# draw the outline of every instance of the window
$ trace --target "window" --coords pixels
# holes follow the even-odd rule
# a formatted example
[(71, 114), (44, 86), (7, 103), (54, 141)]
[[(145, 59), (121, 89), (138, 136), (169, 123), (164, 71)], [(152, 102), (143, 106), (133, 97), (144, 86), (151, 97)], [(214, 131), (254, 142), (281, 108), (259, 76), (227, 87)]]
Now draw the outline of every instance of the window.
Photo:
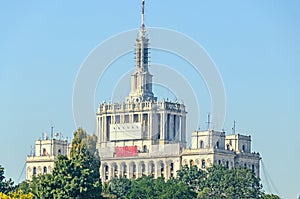
[(190, 166), (193, 166), (194, 165), (194, 161), (192, 160), (190, 160)]
[(36, 175), (36, 167), (33, 167), (33, 175)]
[(116, 164), (114, 167), (114, 177), (117, 177), (118, 175), (118, 168)]
[(206, 168), (206, 164), (204, 159), (203, 158), (201, 165), (202, 168)]
[(219, 142), (217, 140), (216, 147), (217, 148), (219, 148)]
[(127, 178), (127, 165), (125, 164), (123, 168), (123, 177), (126, 178)]
[(255, 167), (252, 163), (252, 172), (255, 173)]
[(161, 177), (164, 177), (164, 164), (162, 162), (161, 167)]
[(200, 148), (204, 148), (204, 142), (202, 141), (200, 141)]
[(134, 162), (132, 166), (133, 174), (133, 178), (136, 178), (136, 164)]
[(229, 166), (229, 161), (226, 161), (226, 167), (228, 170)]
[(145, 144), (143, 147), (143, 152), (147, 152), (147, 146)]
[(218, 164), (221, 165), (221, 160), (218, 160)]
[(229, 150), (230, 150), (230, 146), (231, 145), (227, 144), (226, 149)]
[(155, 167), (154, 163), (151, 163), (150, 168), (152, 178), (153, 176), (154, 178), (154, 171)]
[(109, 168), (108, 165), (105, 165), (105, 173), (108, 173), (109, 172)]
[(129, 115), (125, 115), (124, 122), (125, 123), (129, 123)]
[(115, 118), (115, 123), (118, 123), (116, 124), (120, 123), (120, 115), (116, 115)]
[(43, 173), (46, 174), (47, 172), (47, 167), (45, 165), (43, 168)]
[(144, 177), (145, 175), (145, 166), (144, 162), (141, 166), (142, 174)]
[(245, 145), (242, 145), (242, 152), (245, 152)]
[(43, 154), (41, 155), (46, 156), (47, 154), (46, 149), (44, 147), (43, 150)]
[(134, 122), (139, 122), (138, 114), (134, 114)]
[(170, 166), (170, 177), (173, 177), (174, 175), (174, 163), (171, 163)]
[(58, 149), (58, 153), (60, 156), (61, 153), (61, 149)]

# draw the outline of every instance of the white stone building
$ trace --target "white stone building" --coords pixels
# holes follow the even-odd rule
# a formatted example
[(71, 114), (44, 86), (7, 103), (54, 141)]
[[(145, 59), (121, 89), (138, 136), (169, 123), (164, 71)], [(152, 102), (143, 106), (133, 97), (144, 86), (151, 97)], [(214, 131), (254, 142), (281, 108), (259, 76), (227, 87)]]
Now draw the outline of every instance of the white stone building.
[(102, 181), (104, 182), (116, 177), (122, 177), (135, 178), (144, 175), (151, 175), (156, 178), (162, 176), (167, 179), (176, 175), (176, 171), (182, 168), (185, 164), (190, 165), (197, 164), (200, 168), (205, 168), (214, 164), (222, 164), (229, 168), (240, 166), (244, 166), (253, 170), (259, 176), (259, 164), (260, 158), (259, 154), (251, 153), (251, 137), (237, 134), (225, 136), (225, 132), (220, 132), (212, 130), (202, 131), (196, 131), (192, 133), (192, 148), (186, 149), (186, 114), (185, 105), (181, 103), (168, 101), (158, 101), (152, 91), (152, 76), (149, 71), (149, 40), (146, 34), (146, 29), (144, 23), (144, 2), (143, 0), (142, 23), (136, 42), (135, 56), (136, 64), (135, 72), (131, 76), (131, 90), (125, 101), (121, 103), (101, 103), (98, 108), (96, 117), (97, 123), (98, 148), (101, 160), (101, 165), (100, 172)]
[(54, 167), (54, 163), (57, 158), (58, 155), (69, 155), (70, 149), (70, 145), (68, 141), (64, 139), (61, 138), (61, 136), (52, 137), (50, 138), (45, 134), (46, 135), (41, 139), (36, 140), (35, 145), (34, 152), (26, 158), (26, 180), (32, 180), (32, 177), (35, 176), (44, 174), (51, 173)]

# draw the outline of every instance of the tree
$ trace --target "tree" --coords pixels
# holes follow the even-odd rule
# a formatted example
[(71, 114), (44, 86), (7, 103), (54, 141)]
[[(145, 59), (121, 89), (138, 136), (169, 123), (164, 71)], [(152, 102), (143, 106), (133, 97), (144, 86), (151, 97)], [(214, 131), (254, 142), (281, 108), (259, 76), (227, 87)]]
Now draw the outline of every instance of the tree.
[(191, 199), (196, 198), (197, 194), (192, 190), (191, 190), (189, 186), (181, 181), (171, 178), (165, 183), (164, 184), (162, 191), (159, 197), (161, 199), (171, 199), (169, 198), (176, 199)]
[(155, 181), (152, 176), (144, 176), (139, 178), (138, 178), (135, 180), (134, 180), (130, 191), (128, 195), (128, 198), (132, 199), (143, 198), (147, 198), (151, 199), (158, 198), (159, 193), (157, 189), (159, 188), (156, 188), (162, 185), (160, 185), (161, 179), (157, 179), (155, 185)]
[(127, 195), (129, 195), (129, 193), (132, 187), (132, 181), (130, 179), (124, 178), (113, 178), (109, 183), (109, 193), (113, 195), (117, 198), (127, 198)]
[(146, 177), (142, 177), (137, 179), (132, 182), (133, 183), (128, 195), (127, 194), (127, 198), (134, 199), (146, 198), (149, 199), (171, 199), (169, 198), (176, 199), (192, 199), (196, 197), (196, 193), (190, 189), (188, 185), (184, 183), (183, 182), (173, 178), (169, 179), (166, 183), (164, 178), (161, 178), (153, 179), (153, 177), (147, 176)]
[(22, 190), (18, 190), (18, 191), (11, 193), (10, 193), (7, 195), (3, 193), (0, 192), (0, 198), (3, 199), (33, 199), (33, 194), (29, 193), (27, 194), (22, 192)]
[(98, 155), (96, 152), (96, 146), (92, 145), (97, 138), (94, 136), (89, 136), (81, 127), (78, 130), (74, 132), (74, 136), (71, 149), (70, 158), (66, 156), (60, 155), (55, 162), (55, 165), (52, 174), (42, 175), (34, 178), (30, 185), (32, 193), (38, 198), (58, 198), (60, 199), (75, 198), (79, 199), (84, 198), (88, 198), (92, 199), (101, 198), (101, 185), (99, 169), (100, 165), (100, 160)]
[(264, 193), (262, 198), (265, 199), (280, 199), (280, 197), (276, 195), (272, 194), (266, 194)]
[(256, 177), (254, 173), (250, 170), (242, 168), (225, 169), (225, 167), (218, 165), (219, 166), (214, 166), (208, 169), (207, 172), (206, 179), (202, 182), (204, 182), (203, 189), (199, 189), (198, 197), (199, 199), (210, 198), (262, 198), (262, 186), (260, 183), (260, 179)]
[(4, 193), (5, 194), (13, 190), (13, 186), (14, 182), (10, 179), (9, 180), (5, 180), (4, 171), (4, 166), (3, 168), (0, 164), (0, 192)]
[(195, 165), (193, 165), (189, 167), (188, 165), (184, 165), (182, 169), (178, 171), (177, 172), (177, 179), (188, 185), (192, 190), (197, 191), (202, 188), (203, 182), (203, 181), (205, 178), (206, 173), (200, 169)]

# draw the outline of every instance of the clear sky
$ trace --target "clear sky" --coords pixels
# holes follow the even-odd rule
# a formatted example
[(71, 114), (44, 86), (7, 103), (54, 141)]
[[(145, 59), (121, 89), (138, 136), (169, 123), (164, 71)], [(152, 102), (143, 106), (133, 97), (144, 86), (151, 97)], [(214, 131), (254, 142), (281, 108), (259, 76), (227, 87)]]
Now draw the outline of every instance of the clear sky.
[[(283, 198), (295, 198), (300, 191), (299, 183), (300, 175), (300, 137), (298, 125), (300, 121), (300, 88), (300, 22), (299, 1), (232, 1), (206, 1), (192, 0), (188, 1), (152, 0), (146, 2), (146, 25), (171, 29), (186, 34), (202, 45), (214, 61), (222, 77), (226, 91), (227, 100), (225, 129), (230, 133), (233, 121), (237, 119), (237, 132), (252, 135), (252, 149), (259, 152), (262, 156), (261, 174), (265, 191), (277, 193)], [(73, 120), (72, 105), (73, 84), (80, 66), (91, 50), (108, 37), (140, 26), (140, 0), (116, 1), (36, 1), (0, 1), (0, 111), (1, 136), (0, 149), (0, 164), (6, 168), (6, 176), (18, 181), (31, 145), (44, 132), (49, 132), (51, 124), (66, 136), (71, 136), (76, 127)], [(176, 66), (180, 61), (174, 61), (171, 56), (153, 52), (151, 61)], [(115, 65), (131, 67), (135, 65), (130, 54), (128, 58), (120, 59)], [(97, 90), (96, 98), (99, 102), (110, 97), (102, 95), (102, 91)], [(208, 100), (209, 95), (203, 94), (202, 108)], [(210, 112), (209, 108), (203, 108), (202, 114)], [(205, 114), (199, 124), (205, 124)], [(21, 181), (26, 176), (22, 174)]]

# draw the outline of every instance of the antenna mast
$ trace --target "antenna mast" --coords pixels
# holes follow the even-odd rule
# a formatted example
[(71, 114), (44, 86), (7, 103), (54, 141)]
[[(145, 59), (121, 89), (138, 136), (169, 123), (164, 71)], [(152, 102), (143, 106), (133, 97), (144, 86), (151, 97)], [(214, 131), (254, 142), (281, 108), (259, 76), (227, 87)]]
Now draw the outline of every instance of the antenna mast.
[(208, 113), (208, 117), (207, 120), (208, 118), (207, 123), (207, 128), (209, 131), (211, 122), (210, 119), (210, 113)]
[(234, 135), (236, 132), (236, 121), (234, 119), (233, 129), (232, 127), (233, 133)]
[(51, 125), (51, 136), (50, 134), (52, 140), (53, 137), (53, 131), (54, 127), (55, 126)]
[(141, 24), (142, 28), (145, 27), (144, 22), (144, 10), (145, 4), (145, 0), (142, 0), (142, 26)]

